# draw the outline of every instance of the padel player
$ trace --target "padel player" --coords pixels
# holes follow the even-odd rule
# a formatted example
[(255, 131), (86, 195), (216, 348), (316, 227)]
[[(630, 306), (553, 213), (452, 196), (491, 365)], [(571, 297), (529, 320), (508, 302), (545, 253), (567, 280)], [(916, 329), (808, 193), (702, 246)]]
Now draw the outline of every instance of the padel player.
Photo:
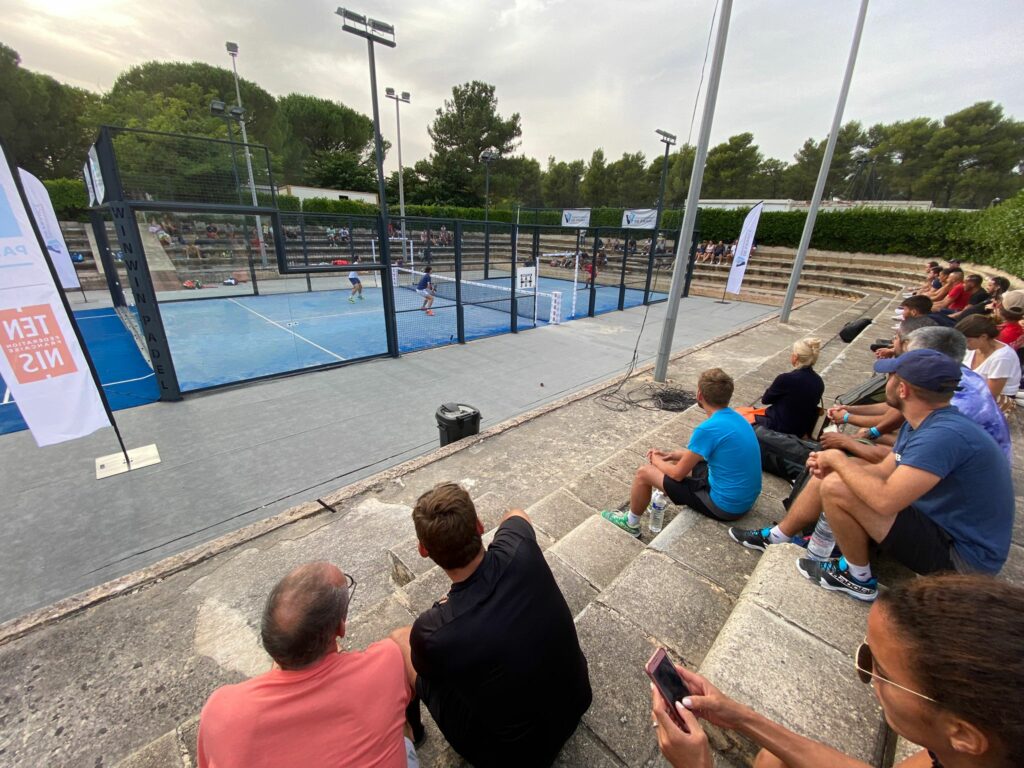
[(435, 315), (431, 309), (435, 295), (435, 289), (431, 279), (432, 267), (428, 266), (424, 268), (424, 273), (417, 284), (416, 291), (425, 299), (420, 309), (424, 311), (428, 315)]
[(351, 284), (351, 292), (348, 301), (354, 303), (357, 296), (361, 301), (363, 298), (362, 291), (363, 287), (356, 267), (359, 261), (357, 256), (352, 263), (353, 268), (349, 273), (348, 278)]

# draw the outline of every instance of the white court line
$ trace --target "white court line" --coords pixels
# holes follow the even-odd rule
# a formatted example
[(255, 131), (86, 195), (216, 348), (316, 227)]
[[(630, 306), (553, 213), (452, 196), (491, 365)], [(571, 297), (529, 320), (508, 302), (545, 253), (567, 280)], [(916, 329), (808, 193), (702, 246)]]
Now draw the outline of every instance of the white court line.
[(248, 307), (232, 298), (227, 299), (233, 303), (259, 317), (269, 323), (324, 352), (341, 361), (345, 361), (345, 358), (321, 346), (299, 334)]
[[(155, 376), (155, 373), (152, 372), (143, 376), (135, 378), (102, 384), (103, 388), (126, 383), (131, 383), (139, 381)], [(15, 404), (9, 388), (6, 387), (4, 397), (0, 402), (0, 406), (7, 405), (13, 405)]]

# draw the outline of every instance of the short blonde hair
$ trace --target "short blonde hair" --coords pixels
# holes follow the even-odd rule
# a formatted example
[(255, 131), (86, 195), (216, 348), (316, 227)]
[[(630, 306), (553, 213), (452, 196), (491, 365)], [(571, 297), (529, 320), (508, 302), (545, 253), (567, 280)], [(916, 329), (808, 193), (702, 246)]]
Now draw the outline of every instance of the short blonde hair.
[(820, 339), (812, 337), (808, 337), (797, 341), (793, 344), (792, 351), (797, 359), (798, 367), (803, 368), (811, 367), (816, 363), (820, 353), (822, 344)]

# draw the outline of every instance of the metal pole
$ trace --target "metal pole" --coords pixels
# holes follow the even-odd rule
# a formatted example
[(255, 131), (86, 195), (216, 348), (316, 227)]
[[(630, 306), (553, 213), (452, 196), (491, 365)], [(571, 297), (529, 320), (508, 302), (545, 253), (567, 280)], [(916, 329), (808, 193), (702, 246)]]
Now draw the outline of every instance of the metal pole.
[(722, 0), (714, 52), (695, 156), (685, 208), (683, 225), (677, 249), (667, 309), (658, 350), (654, 376), (656, 382), (665, 382), (680, 299), (686, 268), (684, 261), (695, 224), (704, 169), (715, 108), (733, 0)]
[(402, 254), (403, 260), (407, 257), (406, 244), (406, 234), (405, 213), (403, 169), (401, 141), (399, 98), (395, 98), (396, 110), (397, 134), (397, 147), (399, 171), (399, 178), (398, 182), (399, 190), (400, 216), (401, 225), (400, 228), (402, 240)]
[(650, 295), (653, 269), (664, 203), (667, 173), (671, 144), (664, 140), (665, 146), (664, 160), (660, 183), (660, 187), (654, 232), (652, 237), (644, 293), (643, 303), (648, 305)]
[(819, 173), (789, 283), (780, 314), (780, 322), (788, 324), (803, 264), (805, 260), (835, 148), (857, 56), (868, 4), (868, 0), (861, 0), (860, 8), (840, 94)]
[(490, 162), (485, 160), (485, 217), (484, 268), (484, 280), (489, 279), (489, 174)]
[[(252, 203), (254, 207), (259, 205), (253, 177), (253, 171), (251, 157), (249, 150), (244, 115), (239, 121), (241, 128), (242, 137)], [(261, 267), (268, 268), (268, 259), (265, 246), (262, 237), (262, 225), (260, 216), (256, 215), (256, 228), (260, 235), (258, 241), (261, 259)], [(241, 109), (242, 105), (235, 55), (231, 55), (236, 93), (237, 106)]]

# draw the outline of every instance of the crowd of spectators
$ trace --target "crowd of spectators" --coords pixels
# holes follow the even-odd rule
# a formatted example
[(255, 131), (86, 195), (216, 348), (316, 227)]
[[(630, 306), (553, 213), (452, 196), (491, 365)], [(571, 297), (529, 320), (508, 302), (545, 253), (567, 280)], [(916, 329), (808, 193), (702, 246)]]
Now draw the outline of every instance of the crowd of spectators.
[[(1015, 348), (999, 336), (1023, 304), (1004, 285), (932, 266), (920, 291), (905, 299), (897, 336), (875, 351), (874, 371), (885, 376), (882, 402), (822, 408), (824, 381), (814, 369), (822, 343), (812, 337), (793, 344), (788, 372), (779, 373), (760, 399), (765, 408), (746, 414), (732, 407), (734, 380), (721, 368), (706, 369), (697, 380), (696, 402), (707, 417), (693, 430), (685, 449), (651, 448), (633, 477), (628, 510), (603, 510), (602, 517), (636, 538), (655, 492), (723, 524), (722, 535), (757, 551), (785, 543), (807, 548), (810, 531), (826, 523), (834, 535), (835, 551), (823, 558), (808, 551), (797, 558), (797, 570), (813, 584), (872, 605), (853, 663), (860, 680), (871, 685), (891, 727), (923, 750), (900, 764), (906, 768), (973, 766), (1008, 768), (1024, 764), (1024, 723), (1019, 714), (1024, 686), (1024, 589), (994, 579), (1008, 557), (1014, 512), (1009, 429), (1000, 403), (1016, 392), (1021, 374)], [(548, 766), (554, 762), (592, 702), (589, 669), (571, 614), (524, 510), (509, 510), (484, 548), (484, 529), (468, 491), (455, 483), (442, 483), (421, 495), (411, 513), (420, 555), (437, 563), (452, 583), (447, 593), (413, 622), (361, 651), (339, 651), (357, 581), (329, 562), (301, 564), (274, 586), (264, 609), (260, 637), (274, 664), (268, 673), (214, 691), (202, 712), (198, 740), (199, 765), (214, 767), (284, 765), (419, 766), (416, 749), (425, 737), (420, 710), (424, 703), (446, 741), (473, 766)], [(727, 696), (701, 675), (676, 667), (689, 693), (671, 703), (652, 685), (651, 721), (663, 756), (675, 768), (713, 765), (704, 723), (737, 732), (761, 747), (755, 767), (866, 765), (790, 730)], [(761, 447), (753, 423), (777, 433), (820, 440), (780, 522), (756, 530), (737, 525), (761, 494)], [(879, 558), (892, 558), (922, 577), (881, 590), (873, 569)], [(977, 307), (950, 326), (936, 317)], [(823, 417), (832, 426), (815, 435)], [(980, 289), (987, 298), (970, 302)]]

